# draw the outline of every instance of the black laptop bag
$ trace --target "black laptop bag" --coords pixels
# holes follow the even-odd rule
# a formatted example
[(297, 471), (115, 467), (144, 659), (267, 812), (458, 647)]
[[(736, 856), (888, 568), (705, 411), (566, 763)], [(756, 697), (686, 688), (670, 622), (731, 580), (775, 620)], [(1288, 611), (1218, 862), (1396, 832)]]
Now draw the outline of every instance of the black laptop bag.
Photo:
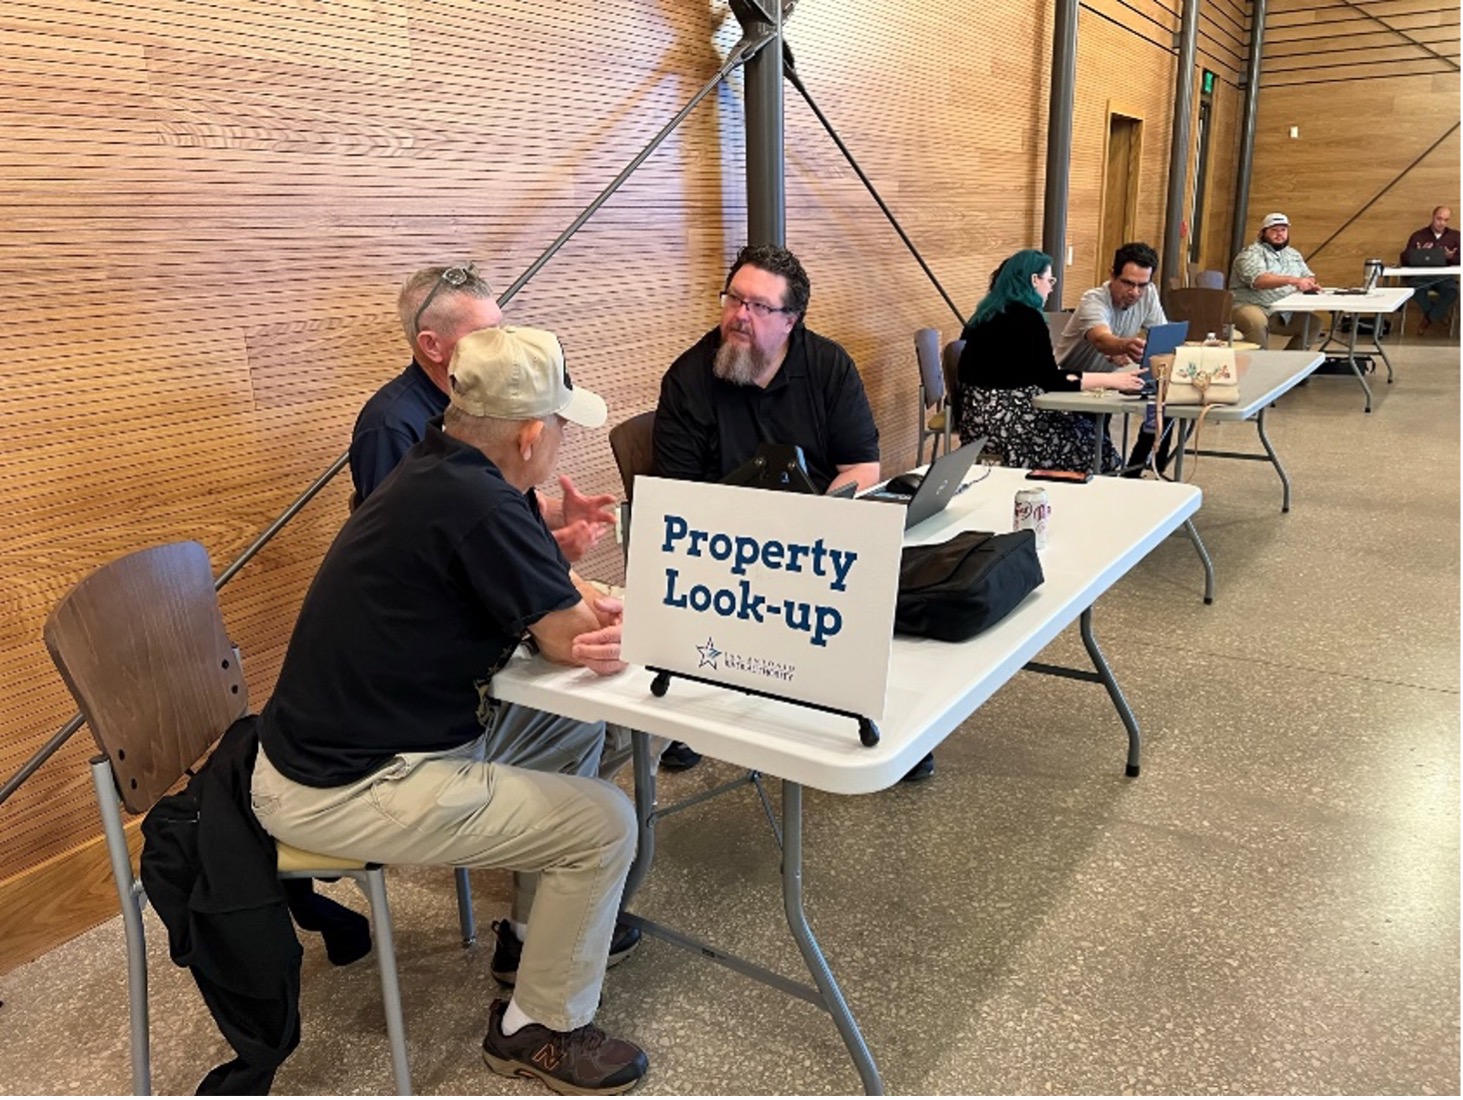
[(1044, 580), (1032, 530), (1024, 530), (1006, 534), (973, 531), (962, 533), (941, 544), (907, 547), (902, 552), (894, 632), (951, 641), (963, 641), (1001, 620)]

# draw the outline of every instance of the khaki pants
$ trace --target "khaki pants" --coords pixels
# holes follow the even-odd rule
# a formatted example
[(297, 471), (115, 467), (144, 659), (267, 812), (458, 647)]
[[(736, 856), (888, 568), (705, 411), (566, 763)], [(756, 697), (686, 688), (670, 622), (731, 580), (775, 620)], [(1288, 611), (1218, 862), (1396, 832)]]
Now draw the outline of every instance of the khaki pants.
[(632, 805), (615, 786), (593, 777), (604, 741), (603, 723), (584, 723), (505, 704), (497, 709), (492, 729), (476, 741), (444, 753), (400, 753), (379, 770), (353, 784), (325, 789), (299, 785), (277, 772), (261, 748), (252, 777), (254, 813), (269, 834), (303, 849), (360, 860), (510, 869), (516, 873), (515, 919), (526, 919), (527, 929), (514, 997), (525, 1013), (554, 1030), (568, 1031), (590, 1022), (595, 1012), (623, 887), (635, 850), (636, 830)]
[[(1286, 350), (1304, 350), (1304, 336), (1308, 314), (1293, 312), (1289, 322), (1285, 322), (1279, 315), (1269, 313), (1260, 306), (1248, 304), (1234, 307), (1232, 319), (1243, 340), (1257, 344), (1261, 350), (1269, 349), (1269, 334), (1289, 335), (1291, 339), (1286, 344)], [(1320, 314), (1315, 314), (1316, 320), (1312, 326), (1317, 334), (1325, 327)]]

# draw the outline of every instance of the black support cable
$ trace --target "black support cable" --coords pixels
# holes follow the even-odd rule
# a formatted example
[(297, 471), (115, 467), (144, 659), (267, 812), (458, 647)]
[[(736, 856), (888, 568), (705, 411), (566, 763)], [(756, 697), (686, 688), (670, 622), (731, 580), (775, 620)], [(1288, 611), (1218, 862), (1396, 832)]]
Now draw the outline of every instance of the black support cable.
[(958, 308), (859, 165), (828, 119), (817, 106), (796, 72), (790, 50), (784, 50), (784, 73), (807, 104), (886, 217), (893, 228), (932, 284), (963, 326), (967, 319)]
[(1459, 129), (1460, 123), (1455, 122), (1448, 130), (1379, 191), (1376, 195), (1358, 210), (1316, 248), (1308, 254), (1308, 259), (1313, 258), (1332, 242), (1443, 143)]

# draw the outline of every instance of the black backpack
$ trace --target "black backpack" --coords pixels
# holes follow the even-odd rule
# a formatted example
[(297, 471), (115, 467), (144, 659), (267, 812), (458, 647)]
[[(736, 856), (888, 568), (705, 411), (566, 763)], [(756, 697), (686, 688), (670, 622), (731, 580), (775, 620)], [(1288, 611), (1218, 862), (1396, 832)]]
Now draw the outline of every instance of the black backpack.
[(951, 641), (963, 641), (1001, 620), (1045, 579), (1036, 550), (1034, 531), (1024, 530), (1006, 534), (974, 531), (964, 532), (940, 544), (907, 547), (902, 551), (894, 632)]

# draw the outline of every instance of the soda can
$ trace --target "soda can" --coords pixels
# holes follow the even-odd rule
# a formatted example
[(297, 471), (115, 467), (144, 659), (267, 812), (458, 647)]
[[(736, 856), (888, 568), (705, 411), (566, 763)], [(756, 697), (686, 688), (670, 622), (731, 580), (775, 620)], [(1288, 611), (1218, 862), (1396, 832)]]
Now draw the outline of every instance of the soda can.
[(1047, 492), (1043, 487), (1021, 488), (1015, 493), (1013, 531), (1032, 530), (1035, 534), (1035, 545), (1038, 550), (1046, 548), (1048, 527), (1051, 510)]

